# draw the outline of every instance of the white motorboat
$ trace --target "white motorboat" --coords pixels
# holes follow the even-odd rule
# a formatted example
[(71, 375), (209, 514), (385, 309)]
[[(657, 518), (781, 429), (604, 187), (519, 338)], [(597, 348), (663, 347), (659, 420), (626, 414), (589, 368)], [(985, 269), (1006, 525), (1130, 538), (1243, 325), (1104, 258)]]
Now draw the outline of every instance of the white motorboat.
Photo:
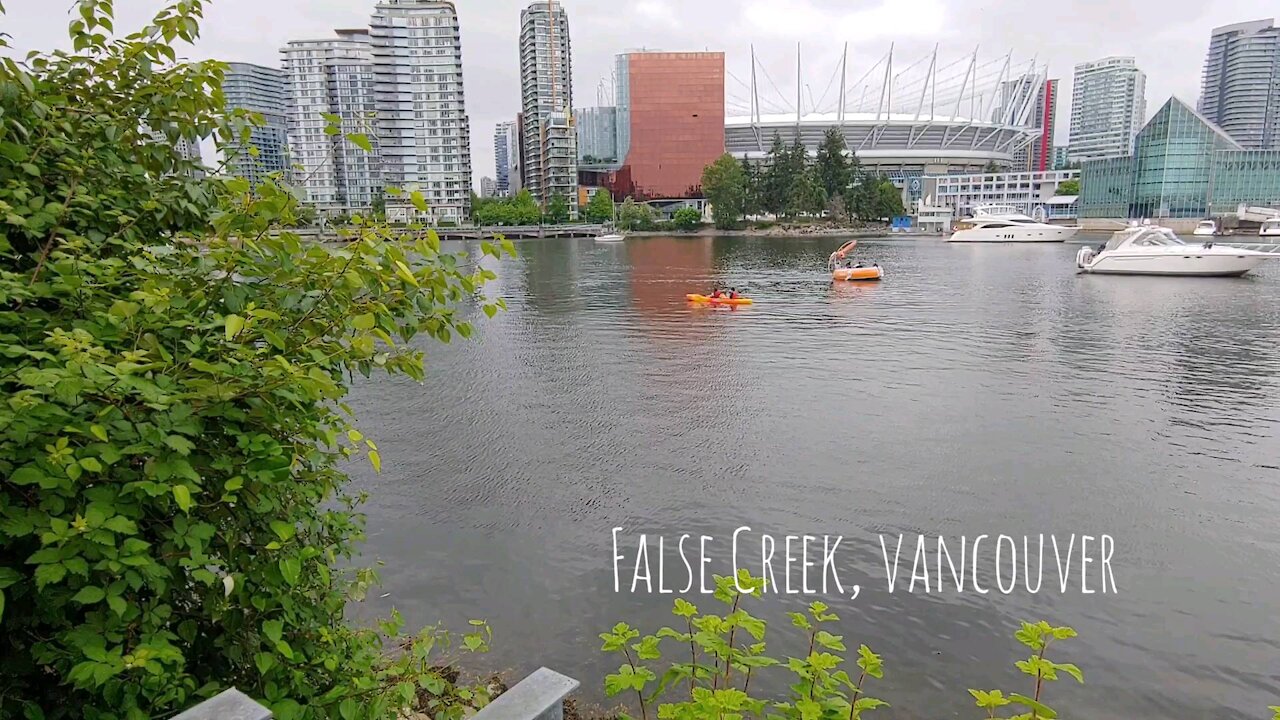
[(952, 227), (955, 231), (947, 242), (1023, 243), (1028, 242), (1062, 242), (1075, 236), (1080, 228), (1076, 226), (1065, 226), (1049, 224), (1032, 218), (1009, 206), (988, 205), (975, 207), (973, 216), (958, 222)]
[(595, 241), (608, 243), (617, 242), (621, 242), (625, 240), (625, 235), (614, 232), (595, 237)]
[(1212, 220), (1201, 220), (1193, 231), (1193, 235), (1198, 236), (1214, 236), (1217, 232), (1217, 228), (1216, 223)]
[(1096, 251), (1089, 247), (1082, 247), (1076, 257), (1078, 269), (1084, 273), (1146, 275), (1227, 277), (1242, 275), (1255, 268), (1272, 255), (1263, 252), (1214, 244), (1212, 240), (1199, 244), (1186, 244), (1170, 228), (1145, 224), (1130, 227), (1115, 233), (1105, 245)]
[(1269, 237), (1280, 238), (1280, 217), (1264, 220), (1260, 226), (1259, 231), (1259, 237)]

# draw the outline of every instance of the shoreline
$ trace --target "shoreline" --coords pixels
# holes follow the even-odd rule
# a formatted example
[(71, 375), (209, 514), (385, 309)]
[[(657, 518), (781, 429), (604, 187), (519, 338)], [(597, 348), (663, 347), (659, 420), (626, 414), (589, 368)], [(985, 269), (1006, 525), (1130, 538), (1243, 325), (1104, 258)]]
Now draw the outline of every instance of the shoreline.
[(933, 233), (892, 233), (888, 226), (870, 228), (866, 227), (790, 226), (781, 225), (765, 228), (747, 228), (728, 230), (722, 230), (707, 226), (693, 232), (670, 230), (625, 231), (628, 237), (774, 237), (783, 238), (836, 236), (841, 237), (880, 237), (896, 235), (907, 237), (942, 237)]

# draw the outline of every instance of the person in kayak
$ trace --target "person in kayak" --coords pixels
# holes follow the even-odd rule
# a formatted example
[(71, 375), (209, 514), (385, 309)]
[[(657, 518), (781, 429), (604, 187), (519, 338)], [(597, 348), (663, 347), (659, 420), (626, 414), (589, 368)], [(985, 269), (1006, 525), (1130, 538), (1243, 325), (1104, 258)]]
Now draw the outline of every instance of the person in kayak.
[(738, 293), (735, 288), (731, 288), (729, 295), (730, 299), (737, 299), (740, 297)]
[(709, 297), (712, 298), (719, 298), (723, 296), (722, 290), (718, 287), (712, 291)]

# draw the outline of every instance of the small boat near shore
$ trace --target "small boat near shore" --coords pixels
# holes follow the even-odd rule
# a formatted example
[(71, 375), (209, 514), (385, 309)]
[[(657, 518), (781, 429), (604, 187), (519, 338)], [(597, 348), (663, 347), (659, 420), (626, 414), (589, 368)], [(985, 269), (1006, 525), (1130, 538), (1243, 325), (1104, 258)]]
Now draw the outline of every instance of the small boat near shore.
[(696, 294), (686, 294), (686, 300), (692, 303), (713, 305), (734, 306), (749, 305), (753, 304), (753, 299), (741, 297), (733, 298), (725, 296), (721, 297), (715, 297)]
[(1144, 224), (1130, 227), (1115, 233), (1107, 243), (1098, 250), (1085, 246), (1077, 253), (1076, 262), (1081, 273), (1104, 274), (1222, 277), (1238, 277), (1252, 270), (1268, 259), (1280, 256), (1259, 251), (1216, 244), (1212, 240), (1199, 244), (1187, 244), (1170, 229), (1156, 225)]

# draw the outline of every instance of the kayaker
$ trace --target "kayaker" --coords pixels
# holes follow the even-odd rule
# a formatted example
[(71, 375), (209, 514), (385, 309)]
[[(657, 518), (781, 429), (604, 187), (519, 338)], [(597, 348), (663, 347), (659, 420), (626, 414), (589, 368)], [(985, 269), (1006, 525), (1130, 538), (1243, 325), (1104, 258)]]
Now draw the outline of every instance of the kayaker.
[(714, 289), (709, 297), (714, 298), (718, 298), (722, 297), (722, 291), (718, 287)]
[(738, 299), (739, 295), (735, 288), (731, 288), (729, 295), (730, 299)]

